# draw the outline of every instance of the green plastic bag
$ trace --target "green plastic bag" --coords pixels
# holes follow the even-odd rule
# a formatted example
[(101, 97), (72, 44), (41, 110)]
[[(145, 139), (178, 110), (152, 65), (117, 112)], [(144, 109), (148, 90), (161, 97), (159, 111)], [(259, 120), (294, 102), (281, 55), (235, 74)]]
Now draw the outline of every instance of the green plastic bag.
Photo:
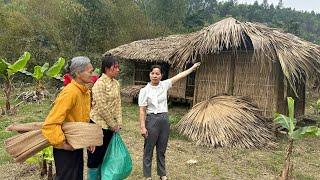
[(116, 132), (113, 136), (111, 140), (105, 155), (104, 158), (101, 168), (101, 179), (104, 180), (121, 180), (127, 178), (130, 174), (132, 170), (132, 160), (127, 148), (126, 147), (120, 136), (120, 134)]

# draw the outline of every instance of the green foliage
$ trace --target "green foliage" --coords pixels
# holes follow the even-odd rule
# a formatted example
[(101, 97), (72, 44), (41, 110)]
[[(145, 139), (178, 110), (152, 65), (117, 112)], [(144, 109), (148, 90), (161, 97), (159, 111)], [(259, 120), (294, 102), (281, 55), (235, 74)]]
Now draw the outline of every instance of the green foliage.
[[(32, 53), (32, 58), (28, 64), (29, 70), (37, 65), (48, 63), (53, 64), (56, 56), (70, 58), (77, 55), (85, 55), (91, 58), (94, 64), (98, 64), (101, 54), (114, 47), (137, 40), (162, 36), (169, 34), (191, 32), (230, 16), (245, 21), (260, 22), (272, 27), (278, 27), (312, 42), (320, 44), (320, 15), (313, 12), (300, 12), (280, 6), (268, 4), (266, 0), (261, 4), (257, 2), (251, 5), (238, 4), (235, 0), (223, 2), (215, 0), (134, 0), (119, 0), (115, 1), (109, 0), (94, 0), (90, 1), (84, 0), (13, 0), (0, 4), (0, 54), (8, 59), (12, 59), (18, 56), (20, 52), (28, 51)], [(0, 60), (0, 74), (5, 65), (4, 60)], [(41, 77), (38, 66), (35, 70), (37, 79)]]
[(43, 160), (44, 159), (48, 161), (54, 161), (53, 154), (53, 149), (51, 145), (50, 147), (48, 147), (42, 150), (35, 155), (27, 159), (26, 162), (32, 164), (40, 164)]
[(288, 103), (289, 117), (286, 116), (281, 114), (276, 114), (275, 123), (279, 124), (284, 128), (288, 130), (288, 135), (290, 139), (294, 139), (295, 140), (300, 139), (307, 136), (320, 136), (320, 128), (319, 128), (315, 126), (310, 126), (302, 127), (300, 128), (296, 127), (296, 120), (294, 117), (294, 100), (292, 97), (288, 97)]
[(102, 74), (101, 73), (101, 72), (100, 68), (95, 68), (94, 73), (98, 75)]
[(4, 78), (6, 77), (7, 72), (8, 64), (5, 60), (1, 59), (0, 60), (0, 76)]
[(0, 73), (1, 77), (6, 78), (4, 79), (9, 79), (11, 76), (20, 71), (23, 71), (27, 63), (30, 59), (30, 53), (28, 52), (24, 52), (24, 54), (16, 61), (12, 64), (11, 64), (7, 62), (3, 59), (0, 59)]
[(9, 65), (7, 71), (8, 71), (8, 75), (9, 77), (16, 73), (16, 72), (21, 71), (24, 69), (27, 63), (30, 59), (30, 55), (31, 56), (29, 52), (24, 52), (24, 53), (16, 62), (11, 65)]
[(34, 73), (32, 75), (35, 79), (39, 80), (43, 77), (44, 73), (49, 67), (49, 63), (46, 63), (42, 66), (40, 66), (38, 65), (34, 67)]
[(55, 61), (55, 64), (51, 67), (50, 67), (46, 73), (47, 76), (54, 78), (59, 78), (61, 70), (64, 66), (65, 62), (65, 59), (60, 57), (56, 63)]
[(46, 63), (42, 66), (37, 65), (34, 67), (34, 71), (35, 72), (31, 73), (27, 71), (21, 71), (25, 74), (31, 76), (37, 80), (37, 81), (41, 80), (44, 76), (45, 75), (49, 76), (48, 77), (60, 79), (60, 73), (62, 69), (63, 68), (65, 63), (65, 59), (60, 57), (55, 63), (54, 65), (49, 68), (49, 63)]
[(12, 77), (15, 73), (24, 71), (26, 65), (30, 58), (30, 54), (29, 52), (25, 52), (17, 61), (12, 64), (9, 63), (2, 59), (0, 59), (0, 78), (1, 76), (4, 80), (4, 86), (3, 91), (6, 98), (6, 109), (5, 114), (9, 114), (11, 109), (10, 99), (13, 88), (12, 86), (12, 82), (11, 82), (13, 78)]

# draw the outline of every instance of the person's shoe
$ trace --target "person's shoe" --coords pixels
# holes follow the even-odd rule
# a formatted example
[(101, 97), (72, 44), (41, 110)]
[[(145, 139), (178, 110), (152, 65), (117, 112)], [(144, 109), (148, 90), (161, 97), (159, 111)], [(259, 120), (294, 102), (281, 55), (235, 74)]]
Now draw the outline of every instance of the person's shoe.
[(168, 180), (167, 176), (162, 176), (161, 175), (160, 180)]
[(144, 180), (152, 180), (152, 178), (150, 177), (148, 177)]

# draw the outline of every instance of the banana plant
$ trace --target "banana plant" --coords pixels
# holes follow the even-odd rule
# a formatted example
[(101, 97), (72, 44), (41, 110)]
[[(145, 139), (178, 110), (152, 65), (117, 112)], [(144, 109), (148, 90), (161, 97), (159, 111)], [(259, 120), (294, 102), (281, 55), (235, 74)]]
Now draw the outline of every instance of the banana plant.
[(287, 130), (288, 141), (289, 141), (287, 149), (286, 148), (285, 162), (280, 178), (282, 180), (288, 180), (291, 174), (293, 169), (293, 165), (291, 161), (291, 159), (293, 151), (293, 144), (295, 140), (298, 140), (308, 136), (320, 136), (320, 130), (317, 126), (313, 126), (297, 127), (297, 121), (294, 117), (294, 99), (290, 97), (287, 98), (288, 106), (289, 116), (286, 116), (282, 114), (276, 114), (276, 116), (274, 120), (275, 122), (276, 123), (280, 125)]
[(50, 147), (48, 147), (39, 152), (35, 155), (27, 159), (26, 162), (32, 164), (38, 164), (40, 168), (40, 175), (42, 179), (46, 174), (48, 179), (48, 180), (52, 180), (53, 179), (52, 174), (52, 167), (54, 159), (53, 154), (53, 149), (51, 145)]
[(43, 84), (43, 78), (46, 77), (55, 78), (61, 80), (61, 75), (60, 73), (65, 63), (65, 59), (60, 57), (54, 64), (54, 65), (49, 68), (49, 63), (45, 63), (44, 65), (40, 66), (39, 65), (35, 66), (34, 67), (33, 73), (31, 73), (27, 71), (23, 71), (24, 74), (31, 76), (36, 80), (36, 92), (35, 90), (36, 95), (39, 99), (43, 99), (44, 97), (44, 92), (45, 88)]
[(11, 109), (10, 100), (11, 94), (13, 90), (12, 82), (13, 78), (13, 75), (17, 73), (17, 72), (21, 72), (25, 70), (25, 67), (27, 63), (30, 59), (30, 55), (31, 56), (29, 52), (24, 52), (24, 53), (17, 61), (12, 64), (11, 64), (3, 59), (0, 59), (0, 77), (4, 79), (4, 89), (3, 89), (6, 100), (6, 110), (8, 113)]
[(54, 65), (49, 68), (46, 72), (46, 74), (48, 77), (55, 78), (60, 80), (62, 79), (61, 76), (60, 71), (61, 73), (62, 68), (63, 68), (65, 63), (65, 59), (61, 57), (57, 60), (59, 61), (56, 61)]

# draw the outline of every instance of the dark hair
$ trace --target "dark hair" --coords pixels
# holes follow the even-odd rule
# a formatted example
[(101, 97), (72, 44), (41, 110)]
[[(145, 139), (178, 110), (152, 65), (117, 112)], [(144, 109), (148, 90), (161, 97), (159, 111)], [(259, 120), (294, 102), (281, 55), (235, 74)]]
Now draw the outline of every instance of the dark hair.
[(111, 55), (104, 55), (101, 59), (102, 63), (101, 64), (101, 73), (105, 73), (105, 69), (108, 68), (108, 69), (112, 67), (110, 66), (116, 65), (114, 64), (118, 64), (118, 60), (116, 59), (117, 58)]
[(159, 65), (152, 65), (150, 69), (150, 73), (154, 70), (152, 69), (158, 68), (159, 69), (161, 74), (162, 74), (162, 67)]

